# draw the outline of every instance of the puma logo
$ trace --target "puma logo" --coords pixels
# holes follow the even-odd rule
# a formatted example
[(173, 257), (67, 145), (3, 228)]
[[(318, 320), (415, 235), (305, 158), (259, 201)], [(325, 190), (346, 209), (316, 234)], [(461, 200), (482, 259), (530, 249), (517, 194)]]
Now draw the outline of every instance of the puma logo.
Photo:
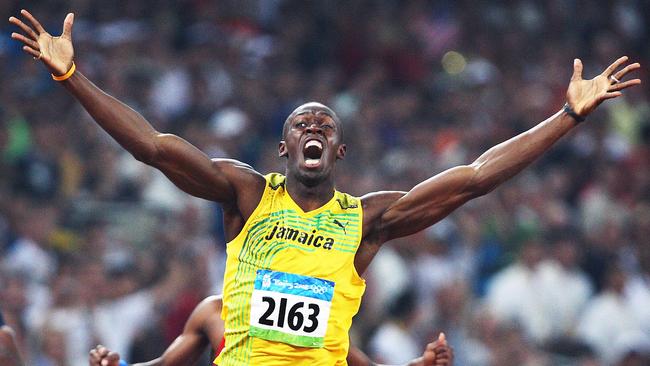
[(347, 236), (346, 227), (349, 222), (350, 221), (346, 221), (345, 225), (341, 223), (341, 222), (336, 219), (334, 219), (333, 222), (344, 230), (344, 234), (346, 234)]

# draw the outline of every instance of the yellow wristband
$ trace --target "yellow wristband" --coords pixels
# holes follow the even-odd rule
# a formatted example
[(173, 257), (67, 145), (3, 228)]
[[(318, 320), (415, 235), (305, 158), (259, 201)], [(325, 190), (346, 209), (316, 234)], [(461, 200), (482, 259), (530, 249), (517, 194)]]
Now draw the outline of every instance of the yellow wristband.
[(71, 68), (63, 75), (59, 76), (58, 76), (51, 74), (52, 78), (56, 81), (63, 81), (69, 78), (73, 75), (76, 70), (76, 66), (73, 60)]

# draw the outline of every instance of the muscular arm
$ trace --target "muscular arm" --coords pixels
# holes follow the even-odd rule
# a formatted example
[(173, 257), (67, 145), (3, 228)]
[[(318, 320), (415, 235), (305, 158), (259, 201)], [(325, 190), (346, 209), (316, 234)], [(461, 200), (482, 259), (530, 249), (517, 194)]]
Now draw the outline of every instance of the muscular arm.
[(488, 193), (501, 183), (515, 175), (531, 163), (577, 124), (574, 119), (563, 112), (558, 113), (529, 130), (490, 149), (471, 164), (452, 168), (437, 175), (419, 184), (388, 207), (381, 217), (382, 229), (385, 233), (384, 241), (418, 232), (438, 221), (469, 200)]
[[(435, 223), (469, 200), (488, 193), (503, 182), (517, 174), (545, 152), (559, 139), (578, 124), (574, 118), (562, 110), (525, 132), (491, 148), (470, 165), (455, 167), (439, 174), (419, 184), (402, 196), (392, 193), (364, 196), (364, 206), (371, 221), (367, 222), (368, 231), (363, 234), (369, 237), (373, 243), (381, 243), (394, 238), (413, 234)], [(578, 59), (574, 63), (574, 73), (567, 92), (567, 101), (578, 116), (586, 116), (604, 100), (621, 96), (620, 90), (641, 83), (638, 79), (617, 83), (610, 82), (609, 77), (614, 75), (619, 80), (627, 73), (639, 67), (639, 64), (632, 64), (615, 73), (618, 68), (628, 60), (624, 56), (612, 64), (596, 78), (589, 80), (582, 80), (582, 64)], [(392, 195), (395, 199), (391, 202), (386, 195)]]
[[(198, 197), (223, 203), (227, 205), (237, 203), (239, 211), (246, 217), (251, 205), (248, 199), (243, 202), (237, 202), (237, 197), (243, 195), (255, 197), (255, 193), (260, 193), (264, 183), (261, 175), (248, 166), (232, 160), (212, 160), (191, 144), (177, 136), (158, 132), (138, 113), (126, 105), (102, 91), (78, 71), (66, 80), (60, 82), (82, 105), (101, 127), (137, 159), (159, 169), (177, 186), (188, 193)], [(25, 34), (12, 33), (12, 38), (23, 42), (25, 52), (40, 59), (53, 74), (60, 75), (71, 69), (74, 57), (72, 38), (73, 14), (68, 14), (64, 21), (63, 34), (59, 37), (52, 37), (30, 13), (24, 10), (20, 12), (31, 24), (31, 28), (15, 17), (10, 17), (10, 22), (20, 28)]]
[(244, 187), (243, 183), (260, 182), (260, 176), (251, 167), (233, 160), (220, 159), (212, 160), (197, 148), (178, 136), (158, 132), (138, 113), (126, 105), (102, 91), (78, 71), (72, 77), (62, 83), (65, 87), (83, 106), (99, 125), (138, 160), (161, 170), (173, 183), (186, 192), (201, 198), (226, 203), (235, 202), (238, 187)]

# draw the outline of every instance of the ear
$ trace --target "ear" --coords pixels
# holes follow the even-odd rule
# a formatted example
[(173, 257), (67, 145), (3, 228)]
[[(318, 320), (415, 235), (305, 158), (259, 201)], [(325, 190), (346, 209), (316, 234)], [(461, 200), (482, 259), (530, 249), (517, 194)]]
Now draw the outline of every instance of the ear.
[(281, 157), (288, 157), (288, 152), (285, 141), (283, 140), (281, 141), (280, 141), (278, 149), (278, 156)]
[(336, 153), (337, 160), (343, 160), (346, 152), (347, 146), (344, 144), (340, 144), (337, 150), (337, 155)]

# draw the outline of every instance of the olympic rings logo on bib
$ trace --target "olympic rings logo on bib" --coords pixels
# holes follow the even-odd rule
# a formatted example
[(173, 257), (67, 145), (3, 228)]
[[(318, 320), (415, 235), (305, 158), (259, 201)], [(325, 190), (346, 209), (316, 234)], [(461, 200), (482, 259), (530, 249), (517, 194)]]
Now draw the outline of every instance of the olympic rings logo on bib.
[(251, 299), (250, 335), (258, 338), (286, 343), (297, 346), (318, 348), (323, 347), (334, 290), (335, 282), (312, 277), (270, 270), (258, 270)]

